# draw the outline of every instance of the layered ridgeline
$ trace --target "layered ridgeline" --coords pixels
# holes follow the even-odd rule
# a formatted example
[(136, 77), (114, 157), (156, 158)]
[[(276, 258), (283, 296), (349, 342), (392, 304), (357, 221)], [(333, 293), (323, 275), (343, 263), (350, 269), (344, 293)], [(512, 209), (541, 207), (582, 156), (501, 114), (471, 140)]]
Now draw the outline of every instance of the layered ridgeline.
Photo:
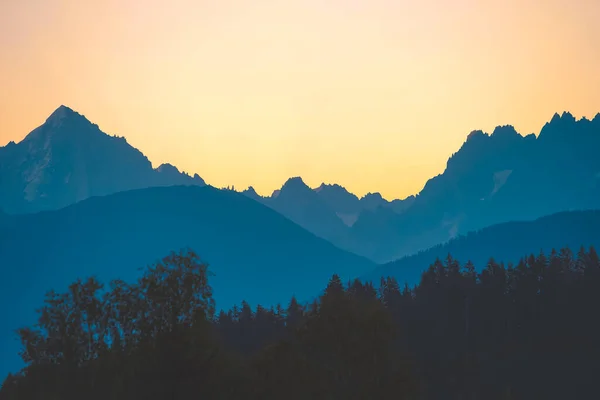
[(437, 260), (444, 263), (449, 255), (464, 264), (470, 261), (476, 270), (484, 270), (492, 258), (497, 262), (504, 262), (506, 266), (510, 264), (517, 265), (523, 255), (544, 253), (551, 254), (552, 250), (559, 251), (564, 248), (569, 248), (576, 252), (579, 248), (600, 247), (600, 210), (561, 212), (532, 221), (509, 222), (495, 225), (457, 237), (444, 244), (438, 245), (426, 250), (377, 267), (374, 271), (362, 277), (365, 281), (371, 281), (377, 284), (382, 277), (394, 277), (401, 283), (406, 283), (411, 286), (415, 285), (420, 281), (422, 273)]
[[(128, 144), (125, 138), (107, 135), (85, 117), (68, 107), (60, 106), (47, 119), (45, 123), (31, 132), (19, 143), (11, 142), (0, 149), (0, 191), (4, 194), (0, 199), (0, 209), (10, 214), (32, 212), (60, 208), (92, 196), (105, 195), (121, 191), (147, 187), (177, 185), (205, 185), (204, 180), (196, 174), (192, 177), (170, 164), (163, 164), (153, 169), (151, 162), (137, 149)], [(405, 210), (413, 199), (387, 201), (378, 193), (370, 193), (360, 199), (339, 185), (323, 185), (309, 192), (317, 194), (315, 198), (303, 198), (303, 190), (309, 188), (298, 178), (292, 178), (279, 190), (269, 197), (258, 196), (251, 187), (246, 193), (251, 197), (271, 205), (314, 233), (321, 233), (320, 225), (311, 223), (313, 211), (323, 207), (336, 219), (325, 218), (331, 226), (324, 231), (335, 231), (335, 226), (341, 219), (346, 226), (352, 225), (362, 211), (375, 209), (380, 206), (388, 207), (398, 212)], [(312, 203), (322, 203), (315, 207)], [(281, 194), (281, 198), (275, 200)]]
[[(516, 220), (530, 220), (561, 211), (600, 208), (600, 160), (594, 152), (600, 144), (600, 118), (576, 120), (569, 112), (554, 116), (538, 135), (521, 136), (510, 126), (497, 127), (491, 135), (476, 130), (470, 134), (460, 150), (450, 158), (444, 173), (429, 180), (418, 195), (402, 200), (386, 201), (377, 192), (360, 198), (338, 185), (324, 185), (311, 189), (299, 178), (292, 178), (270, 196), (261, 197), (251, 187), (242, 193), (270, 207), (307, 230), (341, 248), (369, 258), (377, 262), (388, 262), (444, 242), (457, 235), (498, 223)], [(9, 214), (54, 209), (97, 195), (103, 195), (129, 189), (180, 184), (204, 185), (204, 181), (196, 175), (192, 178), (168, 164), (153, 169), (147, 158), (121, 138), (106, 135), (84, 117), (62, 105), (39, 127), (18, 144), (11, 143), (0, 150), (0, 209)]]
[(292, 178), (270, 196), (261, 198), (251, 187), (243, 193), (271, 207), (305, 228), (345, 249), (367, 257), (377, 262), (386, 262), (412, 254), (448, 240), (456, 236), (494, 224), (516, 220), (532, 220), (543, 216), (562, 211), (600, 208), (600, 159), (595, 153), (600, 146), (600, 113), (592, 120), (585, 119), (577, 120), (568, 112), (557, 114), (542, 129), (539, 135), (522, 136), (511, 126), (499, 126), (490, 135), (479, 130), (469, 134), (464, 144), (448, 161), (444, 172), (428, 181), (421, 192), (404, 200), (387, 201), (378, 194), (370, 194), (360, 199), (339, 185), (324, 185), (312, 190), (299, 178)]
[(321, 290), (333, 273), (339, 273), (346, 280), (366, 273), (376, 266), (368, 260), (341, 250), (298, 226), (273, 210), (238, 193), (219, 190), (209, 186), (175, 186), (141, 189), (88, 199), (59, 210), (3, 217), (0, 221), (0, 266), (6, 279), (0, 279), (0, 302), (8, 306), (2, 308), (2, 325), (0, 329), (0, 354), (15, 354), (14, 359), (0, 357), (0, 375), (4, 374), (17, 363), (16, 342), (12, 341), (14, 328), (31, 323), (33, 312), (49, 289), (63, 291), (70, 282), (93, 275), (104, 281), (117, 278), (129, 281), (139, 276), (139, 268), (154, 262), (171, 251), (189, 247), (208, 263), (215, 274), (211, 279), (217, 307), (228, 308), (245, 300), (254, 306), (259, 303), (267, 306), (289, 301), (289, 296), (296, 295), (299, 300), (308, 300)]
[(401, 214), (387, 212), (382, 209), (361, 215), (351, 229), (352, 245), (355, 252), (380, 262), (390, 261), (444, 242), (455, 236), (498, 223), (519, 220), (531, 220), (560, 211), (595, 209), (600, 208), (600, 157), (596, 156), (600, 145), (600, 113), (592, 120), (585, 119), (577, 120), (568, 112), (561, 115), (556, 114), (542, 129), (539, 135), (520, 136), (512, 126), (497, 127), (491, 135), (478, 131), (471, 133), (459, 151), (450, 158), (443, 174), (430, 179), (409, 208)]
[(252, 186), (245, 190), (243, 194), (272, 208), (313, 233), (351, 251), (356, 250), (348, 242), (351, 230), (349, 229), (364, 212), (368, 213), (380, 209), (399, 214), (408, 209), (414, 200), (414, 195), (403, 200), (397, 199), (390, 201), (383, 198), (380, 193), (370, 193), (360, 198), (343, 187), (337, 184), (322, 184), (316, 188), (311, 188), (299, 177), (294, 177), (287, 180), (281, 188), (275, 191), (269, 196), (260, 196)]
[(164, 164), (153, 170), (151, 163), (140, 151), (129, 145), (123, 137), (110, 136), (102, 132), (99, 127), (68, 107), (60, 106), (42, 125), (34, 130), (18, 143), (11, 142), (0, 150), (0, 208), (10, 214), (30, 212), (60, 208), (92, 196), (105, 195), (126, 190), (156, 186), (179, 185), (197, 185), (202, 186), (206, 183), (197, 175), (191, 176), (180, 172), (171, 164)]

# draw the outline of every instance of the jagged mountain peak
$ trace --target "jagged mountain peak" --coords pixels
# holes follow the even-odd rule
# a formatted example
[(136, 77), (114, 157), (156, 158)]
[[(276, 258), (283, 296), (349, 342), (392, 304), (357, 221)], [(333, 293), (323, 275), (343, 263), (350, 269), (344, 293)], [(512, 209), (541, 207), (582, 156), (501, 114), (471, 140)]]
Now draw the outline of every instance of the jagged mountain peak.
[(71, 117), (80, 116), (82, 115), (78, 113), (69, 107), (68, 107), (64, 105), (60, 105), (47, 119), (46, 122), (49, 123), (55, 122)]
[[(394, 248), (395, 253), (385, 257), (396, 257), (402, 253), (409, 253), (433, 245), (435, 241), (445, 241), (459, 233), (480, 229), (485, 226), (509, 220), (536, 218), (554, 212), (573, 209), (592, 209), (598, 207), (599, 191), (600, 162), (595, 153), (600, 143), (600, 115), (595, 116), (593, 121), (582, 119), (576, 120), (572, 113), (566, 111), (554, 115), (544, 126), (537, 137), (533, 134), (522, 136), (510, 125), (496, 127), (490, 136), (479, 129), (471, 133), (458, 151), (451, 156), (443, 173), (429, 180), (416, 198), (413, 205), (397, 220), (389, 223), (390, 228), (385, 237), (377, 236), (377, 241), (397, 235), (389, 245), (382, 245), (373, 240), (374, 246)], [(359, 219), (353, 227), (361, 228), (368, 225)]]
[(98, 125), (94, 124), (81, 114), (66, 106), (61, 105), (47, 118), (43, 124), (32, 131), (24, 138), (24, 142), (32, 143), (38, 141), (44, 141), (62, 138), (80, 139), (83, 137), (88, 138), (92, 136), (106, 135), (99, 129)]
[(361, 200), (372, 200), (370, 199), (377, 200), (383, 200), (383, 196), (378, 192), (369, 192), (360, 199)]
[(578, 122), (578, 121), (573, 115), (573, 114), (567, 111), (563, 111), (562, 114), (556, 113), (555, 113), (550, 121), (545, 124), (545, 126), (550, 125), (573, 123)]
[(498, 125), (494, 129), (491, 135), (481, 130), (475, 130), (470, 133), (463, 144), (457, 152), (453, 153), (447, 162), (446, 171), (455, 172), (459, 171), (472, 170), (479, 167), (481, 163), (487, 163), (494, 159), (500, 159), (504, 157), (510, 157), (510, 153), (514, 151), (520, 151), (516, 148), (524, 147), (520, 145), (526, 142), (524, 140), (526, 137), (529, 143), (530, 135), (525, 137), (516, 131), (513, 125)]
[(470, 142), (481, 139), (481, 138), (485, 138), (489, 137), (489, 135), (481, 130), (473, 130), (467, 135), (466, 142)]
[(575, 123), (576, 119), (573, 115), (573, 114), (568, 111), (563, 111), (562, 114), (555, 113), (551, 121), (551, 122), (564, 121), (571, 121)]
[(196, 173), (194, 173), (193, 178), (193, 180), (199, 183), (201, 182), (202, 185), (206, 184), (204, 180)]
[(305, 183), (301, 177), (297, 176), (298, 177), (292, 177), (287, 180), (281, 188), (279, 193), (288, 192), (294, 192), (294, 193), (302, 191), (305, 192), (312, 191), (312, 189)]
[(285, 182), (283, 186), (290, 185), (307, 186), (304, 182), (302, 178), (303, 177), (297, 176), (293, 177), (291, 177)]
[(180, 172), (177, 167), (169, 163), (162, 163), (157, 169), (157, 171), (163, 173), (175, 173), (179, 174)]
[(321, 185), (315, 189), (316, 192), (320, 192), (325, 190), (329, 190), (341, 192), (348, 192), (347, 189), (342, 186), (338, 184), (331, 184), (321, 183)]
[(40, 128), (52, 131), (60, 130), (57, 128), (63, 128), (67, 127), (71, 129), (63, 129), (61, 133), (66, 133), (67, 130), (69, 133), (81, 135), (88, 132), (104, 133), (99, 129), (98, 125), (93, 123), (82, 114), (65, 105), (61, 105), (47, 118), (45, 122)]
[(249, 186), (249, 187), (241, 192), (244, 195), (255, 200), (260, 201), (264, 199), (263, 197), (258, 194), (253, 186)]
[(360, 199), (361, 208), (367, 210), (374, 210), (380, 207), (380, 206), (387, 205), (388, 201), (378, 192), (373, 193), (369, 192)]
[(544, 125), (541, 130), (538, 138), (544, 141), (549, 141), (553, 142), (555, 141), (572, 140), (578, 125), (588, 121), (584, 118), (577, 120), (570, 112), (564, 111), (561, 116), (557, 113), (555, 113), (551, 120)]
[(474, 130), (468, 134), (463, 147), (468, 147), (477, 146), (483, 144), (488, 145), (488, 143), (495, 143), (499, 140), (518, 140), (523, 138), (524, 136), (517, 132), (513, 125), (508, 124), (506, 125), (500, 125), (496, 126), (491, 134), (489, 134), (481, 130)]
[(1, 148), (0, 192), (8, 194), (0, 197), (0, 206), (10, 213), (33, 212), (60, 208), (93, 196), (105, 195), (121, 191), (156, 186), (185, 185), (205, 185), (204, 181), (198, 176), (193, 178), (169, 164), (163, 164), (155, 170), (146, 156), (121, 137), (112, 136), (103, 132), (83, 115), (62, 104), (46, 119), (45, 123), (33, 130), (21, 142)]
[(522, 134), (521, 136), (516, 130), (513, 125), (501, 125), (496, 127), (491, 135), (492, 138), (522, 138)]

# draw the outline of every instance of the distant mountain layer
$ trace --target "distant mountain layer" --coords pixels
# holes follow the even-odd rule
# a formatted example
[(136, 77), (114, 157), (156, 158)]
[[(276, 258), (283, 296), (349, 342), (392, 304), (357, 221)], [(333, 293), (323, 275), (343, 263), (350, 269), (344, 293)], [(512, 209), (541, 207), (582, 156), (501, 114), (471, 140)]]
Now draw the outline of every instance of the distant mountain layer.
[(438, 258), (443, 261), (449, 254), (463, 264), (471, 260), (477, 269), (483, 269), (491, 257), (506, 264), (510, 262), (516, 264), (521, 258), (531, 254), (537, 255), (542, 251), (548, 253), (553, 249), (558, 250), (568, 246), (573, 252), (577, 252), (581, 246), (587, 247), (591, 246), (600, 247), (600, 211), (596, 210), (585, 211), (562, 212), (531, 221), (521, 222), (509, 222), (496, 225), (455, 238), (445, 244), (436, 246), (427, 250), (378, 267), (363, 278), (377, 283), (382, 276), (392, 276), (397, 278), (400, 283), (408, 282), (411, 286), (419, 282), (421, 273)]
[(375, 212), (363, 214), (351, 228), (353, 251), (380, 262), (390, 261), (423, 250), (461, 234), (495, 224), (513, 220), (530, 220), (561, 211), (593, 209), (600, 208), (600, 158), (597, 154), (600, 147), (600, 113), (592, 120), (585, 119), (577, 120), (568, 112), (561, 115), (556, 114), (542, 129), (538, 137), (534, 135), (522, 136), (511, 126), (498, 126), (491, 135), (478, 131), (472, 132), (459, 151), (449, 159), (444, 173), (429, 180), (408, 209), (400, 214), (386, 212), (380, 209)]
[[(128, 144), (124, 138), (107, 135), (82, 115), (65, 106), (60, 106), (42, 125), (33, 131), (20, 143), (11, 142), (6, 147), (0, 147), (0, 191), (4, 194), (0, 198), (0, 209), (10, 214), (17, 214), (57, 209), (93, 196), (104, 195), (139, 188), (176, 185), (206, 185), (198, 175), (191, 176), (180, 172), (174, 165), (164, 164), (154, 170), (149, 160), (138, 150)], [(251, 187), (243, 193), (271, 207), (320, 237), (339, 242), (348, 235), (347, 226), (351, 226), (363, 211), (374, 211), (379, 207), (386, 207), (400, 213), (407, 209), (414, 199), (386, 201), (379, 193), (370, 193), (360, 199), (339, 185), (322, 185), (315, 189), (308, 188), (300, 178), (291, 178), (282, 188), (269, 197), (260, 197)]]
[(124, 138), (107, 135), (83, 116), (62, 105), (48, 118), (44, 124), (33, 131), (18, 143), (11, 142), (0, 150), (0, 208), (10, 214), (32, 212), (43, 210), (57, 209), (89, 197), (114, 193), (121, 191), (154, 186), (183, 185), (205, 185), (204, 181), (197, 175), (193, 177), (178, 171), (173, 165), (163, 164), (155, 170), (143, 154), (128, 144)]
[(557, 114), (543, 127), (538, 137), (534, 135), (522, 136), (510, 125), (498, 126), (491, 135), (480, 131), (473, 131), (459, 150), (448, 161), (444, 172), (428, 181), (421, 192), (415, 197), (387, 202), (378, 194), (370, 194), (360, 199), (339, 185), (324, 185), (312, 190), (299, 178), (292, 178), (269, 197), (261, 197), (251, 188), (243, 193), (269, 206), (310, 231), (342, 248), (381, 263), (390, 261), (418, 252), (462, 234), (498, 223), (514, 220), (531, 220), (557, 212), (600, 208), (600, 158), (596, 154), (600, 146), (600, 113), (592, 121), (585, 118), (577, 121), (570, 113), (566, 112), (561, 115)]
[[(114, 278), (130, 280), (140, 275), (139, 269), (157, 260), (172, 250), (190, 247), (210, 264), (210, 268), (216, 275), (211, 280), (218, 307), (228, 307), (245, 299), (252, 304), (270, 305), (278, 302), (287, 303), (293, 293), (301, 300), (314, 296), (324, 287), (333, 273), (338, 273), (346, 279), (359, 276), (374, 268), (375, 264), (366, 259), (341, 250), (301, 228), (276, 212), (238, 193), (218, 190), (212, 187), (176, 186), (127, 191), (103, 197), (94, 197), (62, 209), (32, 214), (5, 216), (0, 219), (0, 263), (4, 276), (0, 281), (0, 303), (11, 306), (3, 307), (0, 334), (0, 355), (15, 355), (9, 362), (15, 362), (17, 348), (9, 339), (13, 329), (32, 322), (33, 311), (42, 304), (44, 292), (51, 289), (62, 290), (75, 279), (95, 275), (105, 282)], [(0, 372), (6, 372), (0, 364)]]
[[(326, 219), (336, 216), (334, 225), (339, 225), (338, 220), (342, 221), (345, 226), (352, 226), (359, 217), (362, 212), (375, 210), (381, 207), (393, 210), (396, 213), (401, 213), (408, 209), (414, 200), (414, 195), (402, 200), (398, 199), (390, 201), (383, 198), (380, 193), (370, 193), (360, 198), (343, 187), (337, 184), (322, 184), (314, 189), (305, 184), (301, 177), (292, 177), (285, 182), (281, 189), (275, 190), (271, 196), (259, 196), (252, 186), (242, 192), (242, 193), (275, 209), (317, 234), (321, 229), (318, 224), (324, 225), (326, 221), (321, 220), (320, 216), (328, 215)], [(314, 218), (318, 223), (309, 220)]]
[[(530, 220), (561, 211), (600, 208), (600, 158), (596, 154), (600, 144), (600, 114), (593, 119), (577, 120), (567, 112), (556, 115), (542, 129), (538, 137), (534, 135), (522, 136), (511, 126), (499, 126), (490, 134), (473, 130), (459, 150), (448, 161), (444, 172), (428, 181), (420, 193), (403, 200), (386, 201), (378, 192), (359, 198), (339, 185), (323, 184), (317, 188), (310, 188), (298, 177), (290, 179), (270, 196), (261, 197), (251, 187), (243, 194), (268, 206), (307, 230), (339, 247), (381, 263), (391, 261), (446, 241), (455, 236), (498, 223), (514, 220)], [(123, 139), (106, 135), (84, 117), (63, 106), (53, 113), (43, 125), (32, 132), (20, 143), (0, 148), (0, 210), (9, 214), (32, 212), (59, 208), (93, 196), (146, 187), (177, 185), (205, 185), (199, 176), (190, 177), (167, 163), (154, 170), (147, 158)]]
[[(365, 211), (372, 211), (382, 207), (390, 209), (396, 213), (402, 213), (411, 206), (415, 196), (410, 196), (405, 199), (395, 199), (391, 201), (384, 199), (380, 193), (369, 193), (360, 198), (349, 192), (343, 187), (337, 184), (327, 184), (323, 183), (318, 188), (314, 189), (322, 200), (330, 206), (335, 211), (338, 216), (343, 216), (354, 217), (354, 221), (358, 218), (361, 213)], [(354, 222), (346, 224), (351, 226)]]
[(323, 184), (315, 189), (310, 188), (300, 177), (294, 177), (287, 180), (281, 189), (274, 191), (271, 196), (261, 196), (251, 187), (241, 193), (270, 207), (316, 235), (329, 241), (339, 247), (353, 252), (360, 251), (361, 246), (354, 243), (350, 228), (363, 213), (386, 212), (397, 214), (404, 212), (409, 208), (414, 200), (414, 196), (403, 200), (386, 201), (379, 193), (370, 193), (360, 199), (341, 186), (336, 184), (331, 185)]

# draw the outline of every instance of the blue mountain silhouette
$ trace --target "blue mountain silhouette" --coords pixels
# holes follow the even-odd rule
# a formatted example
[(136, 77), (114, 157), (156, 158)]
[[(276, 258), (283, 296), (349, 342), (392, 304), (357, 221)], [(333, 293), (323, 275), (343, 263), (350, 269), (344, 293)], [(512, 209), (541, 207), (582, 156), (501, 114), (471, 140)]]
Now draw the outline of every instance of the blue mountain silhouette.
[(480, 131), (472, 132), (459, 151), (449, 159), (444, 173), (429, 180), (408, 209), (401, 214), (363, 213), (351, 228), (354, 251), (379, 262), (385, 262), (423, 250), (461, 234), (495, 224), (515, 220), (530, 220), (561, 211), (593, 209), (600, 208), (600, 158), (595, 154), (600, 146), (600, 113), (592, 120), (585, 119), (577, 120), (568, 112), (555, 116), (544, 126), (538, 136), (518, 134), (512, 126), (498, 126), (491, 135)]
[(107, 135), (82, 115), (65, 106), (60, 106), (48, 118), (44, 124), (34, 130), (18, 143), (11, 142), (0, 150), (0, 207), (9, 214), (29, 212), (60, 208), (92, 196), (104, 195), (125, 190), (155, 186), (181, 185), (185, 184), (202, 186), (206, 183), (198, 175), (190, 176), (167, 164), (154, 169), (148, 159), (138, 150), (127, 143), (125, 138)]
[(429, 180), (419, 194), (403, 200), (386, 201), (377, 193), (369, 194), (360, 199), (341, 186), (323, 184), (312, 191), (300, 178), (292, 178), (281, 188), (268, 197), (261, 197), (253, 189), (243, 192), (248, 196), (271, 207), (305, 228), (342, 248), (367, 257), (377, 262), (387, 262), (423, 250), (461, 234), (506, 221), (517, 220), (530, 220), (561, 211), (600, 208), (600, 158), (594, 154), (600, 146), (600, 113), (592, 120), (584, 118), (577, 120), (567, 111), (561, 115), (556, 114), (546, 123), (537, 137), (532, 134), (523, 137), (511, 125), (497, 126), (490, 135), (479, 130), (471, 132), (460, 149), (451, 156), (443, 173)]
[(356, 244), (352, 237), (350, 228), (363, 212), (370, 213), (374, 212), (399, 214), (407, 210), (414, 200), (412, 196), (406, 199), (389, 201), (385, 199), (378, 193), (369, 193), (360, 199), (340, 185), (334, 184), (323, 184), (314, 189), (305, 184), (301, 177), (294, 177), (287, 180), (281, 189), (274, 191), (271, 196), (259, 196), (252, 186), (242, 192), (248, 197), (265, 204), (316, 235), (330, 241), (337, 246), (352, 252), (358, 252), (362, 250), (360, 244)]

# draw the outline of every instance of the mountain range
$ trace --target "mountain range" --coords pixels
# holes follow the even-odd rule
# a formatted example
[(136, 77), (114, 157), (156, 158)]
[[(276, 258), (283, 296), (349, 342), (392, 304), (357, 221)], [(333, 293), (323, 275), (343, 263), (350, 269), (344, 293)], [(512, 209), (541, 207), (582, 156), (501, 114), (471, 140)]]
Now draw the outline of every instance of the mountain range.
[(300, 178), (292, 178), (269, 197), (259, 197), (251, 187), (243, 193), (268, 205), (300, 225), (342, 248), (367, 257), (377, 262), (388, 262), (425, 249), (471, 231), (502, 222), (516, 220), (530, 220), (561, 211), (600, 208), (600, 158), (595, 155), (595, 149), (600, 148), (600, 113), (592, 120), (584, 118), (577, 120), (567, 111), (561, 115), (557, 114), (541, 129), (540, 135), (521, 136), (511, 125), (499, 126), (490, 134), (479, 131), (471, 132), (460, 149), (449, 159), (444, 172), (428, 181), (421, 192), (404, 200), (384, 201), (378, 193), (359, 199), (339, 185), (322, 185), (314, 191), (304, 184)]
[(241, 193), (268, 206), (287, 217), (299, 225), (321, 237), (332, 242), (341, 247), (351, 251), (357, 250), (348, 243), (352, 225), (365, 213), (369, 213), (382, 208), (399, 214), (408, 209), (414, 200), (414, 195), (402, 200), (388, 201), (382, 197), (380, 193), (370, 193), (360, 198), (343, 187), (337, 184), (322, 184), (314, 190), (305, 184), (301, 177), (292, 177), (285, 182), (281, 189), (275, 190), (271, 196), (259, 196), (252, 186)]
[[(459, 150), (450, 157), (443, 173), (429, 180), (418, 194), (403, 200), (386, 201), (379, 193), (372, 193), (360, 198), (338, 184), (323, 184), (314, 189), (307, 186), (299, 176), (291, 178), (269, 196), (259, 196), (251, 186), (243, 194), (268, 206), (297, 224), (340, 248), (366, 257), (378, 263), (384, 263), (418, 252), (462, 234), (501, 222), (516, 220), (530, 220), (561, 211), (600, 208), (600, 159), (595, 153), (600, 145), (600, 114), (591, 120), (584, 118), (577, 120), (568, 112), (554, 115), (537, 135), (521, 136), (511, 125), (499, 126), (490, 134), (479, 131), (471, 132)], [(144, 155), (121, 138), (104, 134), (97, 126), (68, 107), (61, 106), (39, 127), (18, 144), (12, 143), (0, 148), (0, 209), (9, 214), (57, 209), (92, 196), (103, 195), (139, 188), (175, 185), (206, 185), (198, 175), (191, 177), (169, 164), (164, 164), (155, 169)]]
[(568, 112), (561, 115), (556, 114), (542, 129), (539, 135), (522, 136), (511, 126), (499, 126), (490, 134), (479, 131), (472, 132), (458, 152), (449, 159), (444, 172), (428, 181), (411, 206), (402, 214), (378, 212), (359, 218), (352, 227), (354, 243), (365, 247), (357, 252), (380, 262), (390, 261), (420, 251), (464, 233), (502, 222), (518, 220), (531, 220), (550, 214), (562, 211), (600, 208), (600, 158), (594, 154), (600, 146), (600, 113), (592, 120), (585, 119), (577, 120)]
[[(409, 208), (416, 197), (410, 196), (404, 200), (397, 199), (390, 201), (384, 199), (380, 193), (369, 193), (360, 198), (339, 184), (327, 184), (323, 183), (318, 187), (314, 189), (309, 188), (303, 181), (301, 177), (293, 177), (287, 180), (282, 188), (274, 191), (271, 196), (259, 196), (252, 186), (242, 192), (242, 193), (275, 209), (280, 209), (284, 214), (286, 208), (294, 209), (291, 213), (304, 209), (312, 208), (326, 210), (329, 214), (334, 213), (346, 226), (351, 227), (356, 221), (362, 212), (375, 210), (380, 207), (388, 208), (399, 214)], [(296, 218), (301, 225), (307, 225), (307, 230), (312, 225), (301, 218)], [(311, 215), (308, 209), (303, 214)], [(299, 203), (292, 206), (293, 201)]]

